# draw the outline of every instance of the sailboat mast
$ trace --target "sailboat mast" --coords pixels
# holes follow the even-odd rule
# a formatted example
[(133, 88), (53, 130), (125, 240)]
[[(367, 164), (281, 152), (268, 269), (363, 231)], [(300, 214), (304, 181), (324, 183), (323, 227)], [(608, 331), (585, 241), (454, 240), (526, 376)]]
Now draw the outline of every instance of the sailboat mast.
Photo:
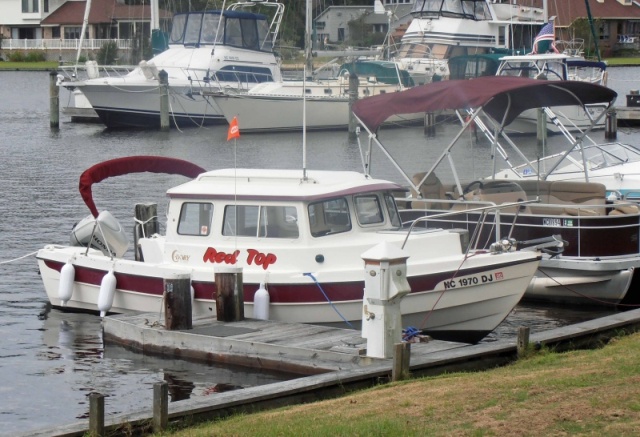
[(589, 0), (585, 0), (586, 10), (590, 26), (590, 28), (594, 42), (597, 59), (599, 61), (601, 61), (601, 58), (599, 50), (598, 39), (595, 29), (589, 3)]
[(85, 33), (88, 25), (88, 21), (91, 8), (91, 0), (87, 0), (85, 7), (83, 22), (78, 48), (75, 65), (76, 74), (77, 76), (77, 67), (81, 54)]
[(313, 73), (312, 52), (312, 43), (311, 39), (312, 25), (312, 0), (306, 0), (306, 9), (305, 14), (306, 18), (304, 43), (305, 47), (305, 75), (309, 75), (309, 79)]

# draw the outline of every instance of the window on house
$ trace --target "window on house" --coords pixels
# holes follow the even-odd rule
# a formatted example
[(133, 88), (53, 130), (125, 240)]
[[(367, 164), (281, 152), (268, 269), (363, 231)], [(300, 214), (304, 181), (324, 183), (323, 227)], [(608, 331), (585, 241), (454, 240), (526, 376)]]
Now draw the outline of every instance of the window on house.
[(43, 5), (43, 11), (46, 13), (50, 12), (49, 11), (49, 0), (44, 0)]
[[(82, 28), (80, 27), (69, 27), (65, 26), (64, 29), (64, 39), (79, 39), (81, 34)], [(85, 38), (88, 38), (88, 32), (85, 33)]]
[(60, 38), (61, 34), (60, 27), (53, 27), (52, 30), (52, 38)]
[(338, 41), (344, 41), (345, 39), (345, 28), (338, 28)]
[(22, 0), (22, 12), (25, 13), (35, 13), (39, 12), (39, 0)]

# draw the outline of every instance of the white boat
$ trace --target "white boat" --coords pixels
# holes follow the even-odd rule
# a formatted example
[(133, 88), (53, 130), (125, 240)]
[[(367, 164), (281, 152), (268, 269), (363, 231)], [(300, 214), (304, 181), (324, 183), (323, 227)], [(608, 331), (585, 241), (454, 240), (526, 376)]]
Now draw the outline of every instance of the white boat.
[[(106, 127), (156, 127), (160, 125), (160, 113), (159, 72), (164, 71), (168, 74), (169, 106), (169, 115), (172, 125), (183, 126), (198, 126), (214, 123), (225, 123), (223, 115), (210, 98), (203, 96), (203, 92), (227, 88), (245, 91), (259, 83), (281, 79), (279, 62), (273, 51), (273, 44), (277, 36), (284, 9), (282, 4), (269, 1), (249, 1), (236, 3), (223, 11), (190, 12), (174, 16), (167, 49), (123, 76), (109, 76), (77, 80), (65, 80), (60, 85), (73, 89), (81, 90)], [(276, 9), (271, 20), (265, 15), (248, 11), (261, 6)]]
[[(626, 303), (640, 303), (640, 294), (632, 282), (638, 280), (640, 261), (640, 214), (637, 204), (608, 199), (604, 184), (592, 182), (528, 180), (506, 181), (501, 179), (461, 180), (449, 152), (463, 138), (467, 128), (481, 117), (491, 122), (486, 131), (499, 134), (492, 138), (491, 159), (523, 154), (504, 129), (524, 111), (541, 106), (554, 108), (558, 106), (604, 104), (610, 109), (617, 95), (613, 90), (587, 81), (552, 81), (515, 77), (486, 76), (471, 80), (451, 80), (429, 84), (398, 93), (370, 98), (356, 103), (353, 110), (373, 143), (384, 149), (387, 156), (394, 157), (390, 147), (385, 147), (375, 133), (382, 121), (398, 112), (456, 110), (462, 120), (467, 114), (467, 109), (472, 107), (471, 116), (435, 162), (425, 164), (426, 172), (412, 176), (402, 173), (415, 195), (406, 201), (410, 207), (401, 211), (401, 217), (408, 220), (426, 214), (437, 214), (447, 210), (448, 216), (431, 218), (433, 226), (456, 228), (462, 227), (476, 233), (479, 242), (492, 241), (496, 233), (525, 241), (534, 241), (551, 233), (558, 234), (568, 243), (561, 254), (551, 252), (543, 257), (538, 270), (525, 295), (525, 299), (587, 305), (608, 305)], [(521, 209), (513, 209), (487, 219), (484, 227), (478, 228), (478, 213), (467, 211), (471, 207), (526, 200), (534, 202)], [(572, 148), (586, 136), (588, 129), (577, 138), (570, 137)], [(451, 165), (450, 174), (445, 174), (446, 168), (439, 165), (448, 158)]]
[[(607, 86), (606, 64), (603, 62), (596, 62), (577, 59), (561, 53), (545, 53), (543, 54), (533, 54), (509, 56), (502, 57), (496, 73), (499, 76), (510, 76), (527, 77), (542, 80), (556, 81), (571, 80), (587, 82)], [(544, 123), (548, 133), (554, 134), (581, 131), (587, 129), (604, 128), (605, 122), (603, 117), (599, 117), (607, 107), (601, 104), (588, 105), (588, 112), (578, 105), (572, 104), (556, 107), (552, 110), (546, 109)], [(516, 120), (507, 127), (511, 133), (531, 134), (538, 131), (541, 118), (537, 107), (523, 112)], [(597, 118), (601, 121), (593, 125), (593, 120)]]
[[(344, 325), (344, 321), (356, 323), (365, 317), (363, 305), (364, 269), (363, 253), (383, 242), (404, 249), (408, 255), (406, 275), (412, 290), (402, 301), (403, 326), (413, 325), (438, 338), (476, 343), (496, 327), (519, 302), (537, 267), (541, 256), (538, 250), (514, 250), (515, 241), (496, 242), (491, 251), (467, 251), (466, 232), (406, 227), (401, 223), (393, 194), (404, 187), (357, 172), (342, 171), (229, 169), (205, 171), (190, 163), (161, 157), (131, 157), (100, 163), (81, 175), (81, 191), (93, 214), (75, 226), (70, 246), (47, 245), (37, 253), (40, 272), (48, 298), (54, 307), (101, 312), (162, 311), (163, 279), (178, 274), (190, 275), (193, 293), (193, 315), (215, 317), (216, 303), (215, 270), (229, 266), (241, 267), (243, 272), (245, 316), (254, 317), (254, 295), (263, 283), (270, 295), (269, 318), (282, 321)], [(91, 183), (113, 175), (129, 172), (164, 170), (191, 176), (202, 172), (192, 180), (167, 191), (169, 199), (165, 235), (154, 234), (138, 239), (139, 261), (127, 256), (127, 241), (118, 222), (106, 211), (98, 212), (91, 197)]]
[[(406, 71), (400, 70), (396, 63), (387, 61), (361, 60), (343, 65), (337, 78), (307, 80), (285, 80), (259, 84), (244, 94), (228, 91), (213, 94), (213, 99), (229, 123), (236, 116), (243, 132), (275, 131), (273, 130), (287, 131), (302, 130), (304, 126), (307, 130), (344, 129), (349, 126), (350, 102), (350, 75), (354, 74), (358, 75), (358, 97), (363, 98), (369, 96), (399, 91), (414, 85)], [(424, 115), (413, 114), (392, 119), (389, 123), (414, 123), (423, 120)]]
[(440, 79), (447, 79), (449, 75), (447, 60), (457, 56), (500, 52), (504, 54), (524, 54), (530, 51), (535, 37), (547, 19), (545, 8), (534, 7), (535, 2), (527, 0), (496, 1), (492, 0), (473, 1), (465, 0), (415, 0), (412, 11), (413, 19), (402, 38), (400, 47), (395, 55), (395, 59), (409, 71), (417, 84), (430, 83), (435, 75)]
[(640, 202), (640, 150), (631, 145), (618, 142), (602, 143), (596, 143), (590, 139), (588, 144), (578, 143), (567, 151), (550, 155), (543, 158), (516, 165), (509, 162), (510, 166), (496, 172), (495, 179), (525, 180), (572, 181), (599, 182), (607, 188), (607, 198)]

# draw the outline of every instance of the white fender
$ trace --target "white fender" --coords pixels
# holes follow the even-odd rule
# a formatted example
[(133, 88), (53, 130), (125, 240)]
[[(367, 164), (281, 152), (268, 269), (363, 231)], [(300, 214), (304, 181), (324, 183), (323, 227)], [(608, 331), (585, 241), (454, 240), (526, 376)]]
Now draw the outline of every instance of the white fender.
[(102, 279), (98, 297), (97, 307), (100, 312), (100, 316), (104, 317), (109, 310), (110, 310), (112, 306), (115, 293), (116, 285), (116, 278), (112, 268)]
[(253, 310), (253, 319), (268, 320), (269, 318), (269, 314), (270, 296), (268, 292), (265, 287), (264, 283), (260, 283), (260, 287), (255, 293), (253, 301), (254, 305)]
[(75, 269), (73, 265), (70, 260), (61, 268), (60, 274), (60, 278), (59, 283), (58, 296), (61, 302), (61, 306), (65, 306), (65, 305), (71, 298), (73, 293), (73, 289), (75, 276)]

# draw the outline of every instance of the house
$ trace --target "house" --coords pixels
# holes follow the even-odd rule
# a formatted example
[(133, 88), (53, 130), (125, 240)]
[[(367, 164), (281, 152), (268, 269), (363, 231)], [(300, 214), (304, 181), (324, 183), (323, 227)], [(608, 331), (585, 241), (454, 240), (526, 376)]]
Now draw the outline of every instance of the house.
[[(74, 0), (0, 0), (0, 34), (3, 51), (20, 50), (44, 50), (49, 58), (58, 58), (67, 57), (78, 49), (87, 2)], [(131, 40), (137, 36), (149, 38), (151, 34), (151, 9), (149, 5), (127, 5), (124, 0), (93, 0), (88, 18), (88, 23), (84, 38), (83, 48), (96, 51), (107, 41), (116, 40), (118, 48), (128, 50), (131, 46)], [(172, 16), (168, 11), (159, 10), (158, 19), (161, 29), (167, 29), (170, 24)]]

